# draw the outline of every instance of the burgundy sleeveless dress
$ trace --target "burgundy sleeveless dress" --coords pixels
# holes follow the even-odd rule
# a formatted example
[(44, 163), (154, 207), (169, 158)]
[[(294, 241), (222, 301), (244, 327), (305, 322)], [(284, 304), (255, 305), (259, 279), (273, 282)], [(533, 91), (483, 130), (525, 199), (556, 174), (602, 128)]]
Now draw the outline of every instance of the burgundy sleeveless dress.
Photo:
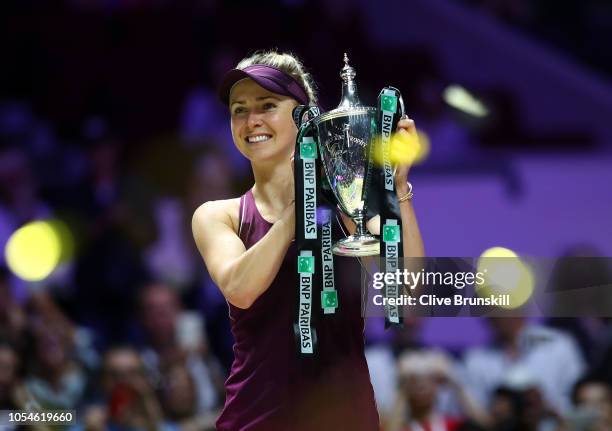
[[(360, 313), (360, 290), (358, 286), (338, 286), (339, 307), (334, 315), (321, 315), (316, 325), (318, 340), (318, 352), (314, 358), (300, 359), (293, 332), (296, 304), (295, 267), (296, 249), (292, 244), (278, 273), (270, 287), (247, 309), (241, 309), (229, 304), (231, 327), (235, 339), (233, 364), (226, 384), (226, 402), (216, 425), (219, 431), (262, 431), (325, 430), (378, 431), (379, 421), (364, 353), (363, 322)], [(239, 235), (247, 249), (257, 243), (273, 225), (262, 218), (256, 207), (251, 190), (241, 197)]]

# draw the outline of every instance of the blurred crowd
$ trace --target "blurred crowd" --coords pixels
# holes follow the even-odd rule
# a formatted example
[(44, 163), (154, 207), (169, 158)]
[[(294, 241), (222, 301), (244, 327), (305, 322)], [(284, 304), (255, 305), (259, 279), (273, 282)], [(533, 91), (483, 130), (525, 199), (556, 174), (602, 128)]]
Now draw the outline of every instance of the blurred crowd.
[[(204, 201), (236, 195), (245, 179), (232, 171), (232, 155), (205, 144), (189, 147), (189, 136), (151, 144), (152, 157), (131, 159), (123, 136), (112, 131), (106, 118), (95, 114), (83, 121), (77, 143), (53, 134), (51, 125), (35, 115), (27, 103), (4, 100), (0, 105), (0, 244), (3, 251), (0, 266), (0, 409), (77, 410), (78, 425), (74, 429), (103, 430), (169, 429), (192, 430), (212, 429), (224, 399), (223, 384), (233, 357), (226, 303), (208, 276), (191, 238), (191, 213)], [(68, 232), (60, 246), (71, 250), (49, 277), (39, 281), (24, 281), (11, 272), (4, 249), (12, 233), (33, 220), (60, 220)]]
[[(423, 319), (413, 317), (407, 319), (404, 327), (391, 332), (384, 342), (370, 342), (366, 350), (371, 376), (384, 429), (392, 431), (439, 430), (551, 431), (574, 430), (612, 430), (612, 395), (610, 358), (612, 326), (609, 320), (600, 318), (532, 320), (520, 317), (499, 317), (487, 319), (491, 340), (483, 345), (468, 346), (460, 351), (451, 352), (423, 345), (419, 334)], [(576, 340), (575, 331), (582, 331), (590, 337), (590, 343), (582, 348)]]

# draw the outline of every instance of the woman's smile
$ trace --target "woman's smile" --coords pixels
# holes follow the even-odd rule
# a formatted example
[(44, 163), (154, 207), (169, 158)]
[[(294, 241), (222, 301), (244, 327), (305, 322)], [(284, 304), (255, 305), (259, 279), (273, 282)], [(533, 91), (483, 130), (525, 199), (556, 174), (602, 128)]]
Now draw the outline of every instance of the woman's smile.
[(247, 136), (246, 141), (250, 144), (260, 143), (265, 142), (271, 139), (273, 135), (269, 134), (255, 134)]

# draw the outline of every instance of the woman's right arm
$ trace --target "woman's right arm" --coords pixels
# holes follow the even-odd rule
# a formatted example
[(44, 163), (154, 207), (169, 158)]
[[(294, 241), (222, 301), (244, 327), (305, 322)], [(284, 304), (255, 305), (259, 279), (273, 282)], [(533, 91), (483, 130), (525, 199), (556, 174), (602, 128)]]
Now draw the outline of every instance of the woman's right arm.
[(211, 277), (226, 299), (234, 306), (244, 309), (249, 308), (261, 294), (267, 290), (276, 276), (295, 233), (295, 212), (293, 204), (286, 208), (279, 219), (257, 243), (247, 250), (242, 241), (234, 231), (228, 209), (228, 201), (211, 201), (203, 204), (195, 211), (192, 221), (193, 236)]

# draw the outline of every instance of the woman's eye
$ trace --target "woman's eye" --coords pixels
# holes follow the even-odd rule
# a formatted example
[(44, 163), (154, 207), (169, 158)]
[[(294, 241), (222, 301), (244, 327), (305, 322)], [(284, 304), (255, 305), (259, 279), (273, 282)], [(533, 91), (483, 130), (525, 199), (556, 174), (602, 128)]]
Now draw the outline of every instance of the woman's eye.
[(233, 112), (234, 115), (238, 115), (244, 113), (246, 111), (245, 108), (241, 107), (238, 107), (234, 109)]
[(263, 106), (264, 110), (268, 110), (276, 108), (276, 104), (272, 103), (265, 103)]

